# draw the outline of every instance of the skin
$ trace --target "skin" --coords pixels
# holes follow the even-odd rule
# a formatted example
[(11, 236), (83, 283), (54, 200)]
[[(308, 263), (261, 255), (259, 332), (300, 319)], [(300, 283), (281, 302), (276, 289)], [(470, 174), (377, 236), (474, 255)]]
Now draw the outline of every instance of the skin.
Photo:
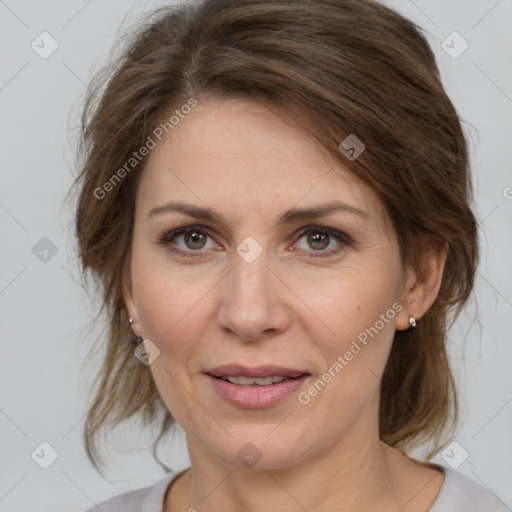
[[(380, 381), (396, 330), (409, 329), (409, 316), (420, 320), (438, 295), (446, 254), (445, 245), (435, 245), (421, 259), (421, 274), (402, 266), (397, 241), (388, 216), (377, 196), (339, 164), (331, 161), (310, 136), (284, 117), (251, 102), (238, 100), (209, 100), (200, 104), (151, 151), (138, 188), (130, 271), (124, 290), (127, 313), (134, 318), (133, 331), (157, 345), (161, 354), (149, 367), (164, 403), (185, 431), (192, 468), (177, 479), (165, 495), (164, 512), (194, 508), (201, 512), (224, 510), (337, 511), (427, 511), (439, 493), (443, 480), (442, 472), (419, 464), (379, 441), (378, 416)], [(312, 375), (302, 391), (323, 375), (364, 329), (370, 327), (397, 302), (402, 308), (307, 405), (299, 403), (296, 393), (272, 407), (249, 410), (233, 406), (219, 398), (203, 371), (229, 362), (254, 366), (268, 364), (303, 369)], [(325, 204), (335, 199), (364, 211), (365, 217), (341, 211), (322, 218), (298, 220), (281, 226), (276, 221), (287, 210)], [(174, 210), (148, 216), (148, 212), (172, 200), (213, 209), (225, 218), (226, 224), (196, 219)], [(351, 237), (346, 245), (332, 237), (316, 244), (300, 232), (309, 226), (334, 229)], [(200, 226), (209, 234), (195, 242), (182, 235), (163, 245), (158, 242), (165, 234), (184, 226)], [(254, 238), (264, 251), (254, 262), (248, 264), (235, 250), (248, 235)], [(254, 467), (245, 467), (236, 454), (247, 442), (254, 444), (262, 457)], [(202, 252), (201, 257), (189, 258), (170, 252), (169, 246), (189, 253)], [(340, 247), (338, 254), (321, 255)]]

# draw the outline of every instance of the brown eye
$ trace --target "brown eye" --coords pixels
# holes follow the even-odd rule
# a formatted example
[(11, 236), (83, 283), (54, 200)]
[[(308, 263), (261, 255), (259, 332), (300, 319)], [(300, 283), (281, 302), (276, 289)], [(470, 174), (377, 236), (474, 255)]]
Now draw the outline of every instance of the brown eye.
[[(351, 244), (351, 239), (345, 234), (331, 228), (315, 227), (310, 227), (302, 232), (296, 243), (297, 247), (303, 252), (308, 253), (310, 257), (326, 257), (335, 255)], [(301, 242), (304, 238), (305, 242)]]
[(206, 243), (206, 235), (203, 233), (195, 231), (191, 231), (182, 235), (184, 241), (187, 248), (194, 250), (198, 250), (203, 249)]
[(208, 232), (200, 228), (192, 226), (178, 229), (165, 234), (159, 241), (159, 245), (161, 245), (171, 252), (186, 257), (204, 257), (207, 250), (215, 247), (213, 240)]
[(315, 250), (324, 250), (329, 245), (330, 237), (328, 234), (322, 233), (311, 233), (307, 235), (307, 241), (311, 248)]

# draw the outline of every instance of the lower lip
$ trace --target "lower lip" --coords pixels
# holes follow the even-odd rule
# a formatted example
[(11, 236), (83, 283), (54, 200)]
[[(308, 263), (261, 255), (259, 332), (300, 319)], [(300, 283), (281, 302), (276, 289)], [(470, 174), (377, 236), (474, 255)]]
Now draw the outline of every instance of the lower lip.
[(263, 408), (273, 406), (296, 391), (302, 386), (309, 376), (307, 375), (266, 386), (260, 386), (256, 384), (252, 386), (240, 386), (212, 376), (207, 375), (214, 388), (221, 398), (238, 407), (247, 408)]

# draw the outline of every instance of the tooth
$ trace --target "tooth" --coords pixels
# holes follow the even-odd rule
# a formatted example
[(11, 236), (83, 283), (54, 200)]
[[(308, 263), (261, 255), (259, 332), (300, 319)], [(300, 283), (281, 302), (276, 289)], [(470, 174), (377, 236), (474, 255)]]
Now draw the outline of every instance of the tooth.
[(241, 385), (250, 385), (254, 384), (256, 379), (250, 377), (240, 376), (238, 377), (239, 381), (238, 383)]
[(263, 386), (271, 385), (275, 383), (281, 382), (289, 379), (281, 376), (275, 376), (263, 378), (256, 378), (241, 376), (227, 376), (221, 378), (233, 384), (244, 386), (254, 385), (255, 384)]
[(273, 381), (272, 377), (269, 377), (265, 378), (254, 378), (255, 383), (259, 385), (270, 385), (274, 382)]

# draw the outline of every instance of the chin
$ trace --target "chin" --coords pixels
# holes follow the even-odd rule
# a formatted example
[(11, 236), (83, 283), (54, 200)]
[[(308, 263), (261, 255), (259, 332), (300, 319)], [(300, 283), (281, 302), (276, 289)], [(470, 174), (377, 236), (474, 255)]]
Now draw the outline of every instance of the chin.
[(210, 445), (218, 457), (228, 464), (237, 468), (244, 468), (258, 470), (272, 470), (288, 468), (298, 463), (305, 455), (307, 443), (304, 432), (292, 432), (286, 426), (266, 425), (255, 427), (245, 425), (229, 430), (233, 435), (228, 444), (215, 447), (215, 441)]

